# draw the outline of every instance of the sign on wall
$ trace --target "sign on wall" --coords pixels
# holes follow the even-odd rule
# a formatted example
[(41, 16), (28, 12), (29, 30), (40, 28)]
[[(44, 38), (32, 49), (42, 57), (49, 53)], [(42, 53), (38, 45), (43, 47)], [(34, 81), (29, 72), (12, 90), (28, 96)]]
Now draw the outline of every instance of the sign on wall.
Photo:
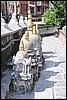
[(37, 1), (37, 6), (41, 6), (41, 1)]

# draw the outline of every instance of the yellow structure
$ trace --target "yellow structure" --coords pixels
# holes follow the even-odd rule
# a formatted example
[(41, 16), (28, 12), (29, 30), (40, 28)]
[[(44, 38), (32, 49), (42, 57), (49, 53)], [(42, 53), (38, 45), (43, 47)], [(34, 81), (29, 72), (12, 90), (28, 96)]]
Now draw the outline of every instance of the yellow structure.
[(25, 31), (25, 39), (28, 40), (29, 40), (29, 32), (27, 31)]
[(20, 41), (19, 47), (19, 51), (24, 51), (24, 45), (23, 41)]
[(33, 28), (32, 17), (30, 10), (28, 13), (28, 26), (27, 30), (32, 30)]
[(36, 24), (36, 29), (37, 35), (39, 31), (38, 30), (38, 24)]
[(38, 24), (36, 24), (36, 31), (38, 28)]
[(34, 24), (33, 29), (33, 34), (37, 34), (36, 27)]
[(38, 24), (35, 25), (37, 26), (33, 26), (32, 20), (32, 16), (30, 11), (29, 9), (28, 16), (28, 26), (27, 30), (33, 30), (33, 31), (34, 34), (38, 34)]

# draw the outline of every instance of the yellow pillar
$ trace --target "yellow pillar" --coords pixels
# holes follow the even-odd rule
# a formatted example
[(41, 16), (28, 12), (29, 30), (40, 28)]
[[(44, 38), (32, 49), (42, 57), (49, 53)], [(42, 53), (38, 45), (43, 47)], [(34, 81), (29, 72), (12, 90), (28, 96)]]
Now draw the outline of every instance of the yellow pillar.
[(24, 51), (24, 45), (23, 41), (20, 41), (19, 47), (19, 51)]
[(25, 39), (28, 40), (29, 40), (29, 32), (27, 31), (25, 31)]
[(33, 28), (32, 17), (30, 10), (29, 9), (28, 16), (28, 26), (27, 30), (32, 30)]
[(39, 33), (38, 28), (38, 24), (36, 24), (36, 29), (37, 35)]
[(36, 27), (34, 24), (33, 29), (33, 34), (37, 34)]

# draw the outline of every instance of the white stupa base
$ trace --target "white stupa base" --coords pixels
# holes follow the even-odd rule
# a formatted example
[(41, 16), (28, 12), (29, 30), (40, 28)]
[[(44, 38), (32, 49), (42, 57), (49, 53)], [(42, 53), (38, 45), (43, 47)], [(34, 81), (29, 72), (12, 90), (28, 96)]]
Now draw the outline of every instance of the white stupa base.
[(8, 24), (6, 22), (4, 25), (4, 28), (8, 28)]
[(5, 21), (2, 17), (2, 12), (1, 15), (1, 26), (4, 26), (5, 25)]
[(13, 23), (18, 25), (18, 20), (16, 18), (16, 14), (14, 13), (13, 12), (12, 17), (9, 23), (9, 24), (13, 24)]

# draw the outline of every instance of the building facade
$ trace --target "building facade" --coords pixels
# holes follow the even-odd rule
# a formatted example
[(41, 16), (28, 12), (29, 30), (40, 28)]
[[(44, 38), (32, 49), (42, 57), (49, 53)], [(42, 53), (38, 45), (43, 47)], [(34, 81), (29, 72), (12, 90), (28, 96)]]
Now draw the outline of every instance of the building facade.
[[(1, 1), (1, 10), (4, 15), (7, 14), (8, 11), (8, 14), (12, 14), (14, 11), (14, 2), (16, 2), (16, 5), (17, 13), (24, 15), (22, 16), (27, 16), (29, 8), (31, 11), (31, 13), (33, 17), (40, 17), (46, 10), (48, 8), (51, 6), (51, 2), (49, 1)], [(6, 6), (7, 6), (7, 7), (6, 8)]]
[(18, 2), (18, 7), (19, 11), (23, 14), (27, 14), (28, 13), (28, 9), (30, 9), (33, 16), (39, 16), (43, 14), (46, 10), (46, 9), (50, 7), (50, 1), (28, 1), (30, 2), (26, 1), (18, 1), (17, 4)]

